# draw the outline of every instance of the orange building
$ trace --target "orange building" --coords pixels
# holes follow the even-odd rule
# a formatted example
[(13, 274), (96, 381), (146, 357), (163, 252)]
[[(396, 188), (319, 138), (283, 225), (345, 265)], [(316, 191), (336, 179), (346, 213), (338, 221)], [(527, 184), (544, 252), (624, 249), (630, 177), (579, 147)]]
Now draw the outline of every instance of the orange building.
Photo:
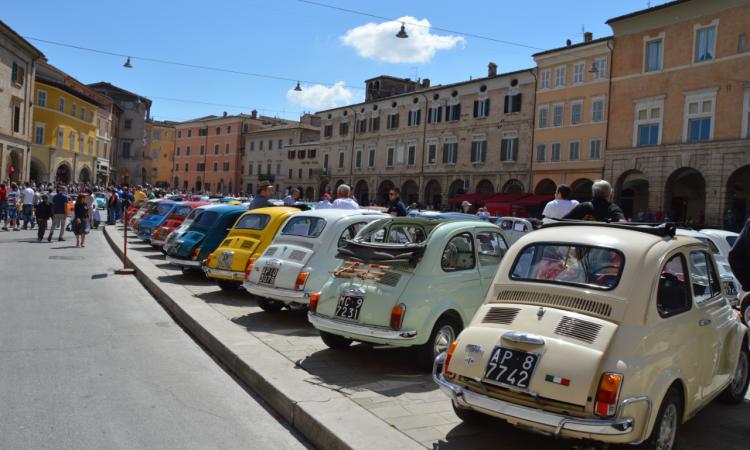
[(175, 122), (163, 121), (154, 121), (150, 120), (146, 122), (147, 147), (145, 158), (145, 164), (147, 175), (147, 183), (159, 187), (168, 187), (172, 185), (175, 147)]
[(628, 216), (637, 216), (639, 210), (665, 211), (673, 220), (739, 225), (750, 211), (750, 54), (747, 41), (750, 34), (750, 3), (746, 0), (679, 0), (612, 19), (607, 22), (614, 31), (614, 42), (608, 136), (605, 157), (605, 176), (614, 182), (617, 200)]

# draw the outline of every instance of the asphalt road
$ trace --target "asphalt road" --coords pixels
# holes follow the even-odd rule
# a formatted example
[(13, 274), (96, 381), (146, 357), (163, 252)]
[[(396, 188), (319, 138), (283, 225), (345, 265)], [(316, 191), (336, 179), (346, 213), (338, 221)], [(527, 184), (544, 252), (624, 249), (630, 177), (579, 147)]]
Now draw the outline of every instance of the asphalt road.
[(132, 276), (112, 275), (118, 263), (100, 231), (94, 231), (88, 236), (86, 248), (76, 249), (74, 236), (66, 232), (66, 242), (36, 243), (36, 231), (0, 232), (0, 449), (214, 449), (298, 449), (310, 447), (255, 396), (243, 388), (184, 332)]

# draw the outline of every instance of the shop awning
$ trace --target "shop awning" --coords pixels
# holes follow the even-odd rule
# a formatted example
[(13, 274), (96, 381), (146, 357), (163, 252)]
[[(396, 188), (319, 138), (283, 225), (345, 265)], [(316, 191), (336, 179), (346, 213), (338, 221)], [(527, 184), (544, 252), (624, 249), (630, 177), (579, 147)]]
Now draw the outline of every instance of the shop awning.
[(493, 193), (473, 193), (469, 194), (464, 194), (458, 195), (448, 200), (448, 204), (460, 204), (466, 201), (470, 202), (473, 205), (480, 204), (484, 204), (487, 200), (497, 194)]
[(552, 195), (548, 195), (534, 194), (517, 200), (512, 203), (515, 205), (527, 207), (537, 207), (550, 201), (555, 197)]

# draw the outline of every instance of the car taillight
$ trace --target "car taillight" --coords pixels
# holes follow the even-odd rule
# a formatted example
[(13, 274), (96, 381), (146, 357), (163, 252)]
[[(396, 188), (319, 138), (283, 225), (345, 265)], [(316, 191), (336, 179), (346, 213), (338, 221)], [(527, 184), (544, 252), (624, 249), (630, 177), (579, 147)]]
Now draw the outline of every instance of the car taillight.
[(308, 272), (299, 272), (295, 282), (295, 290), (300, 290), (303, 288), (306, 281), (308, 277)]
[(615, 415), (617, 411), (618, 400), (623, 378), (621, 374), (606, 372), (602, 374), (596, 395), (595, 410), (595, 414), (601, 417), (611, 417)]
[(310, 312), (315, 313), (317, 309), (318, 301), (320, 297), (320, 293), (313, 293), (311, 294), (310, 295), (310, 299), (309, 303), (308, 308)]
[(212, 254), (209, 254), (206, 259), (205, 262), (205, 266), (210, 267), (210, 265), (212, 261)]
[(402, 325), (405, 313), (406, 307), (403, 303), (393, 307), (391, 312), (390, 321), (390, 327), (395, 330), (400, 330)]
[(199, 254), (200, 254), (201, 249), (202, 248), (198, 247), (193, 250), (192, 260), (196, 260)]
[(249, 258), (246, 264), (244, 272), (244, 278), (246, 281), (249, 277), (249, 275), (253, 268), (254, 264), (255, 258)]
[(446, 358), (444, 362), (443, 370), (445, 375), (451, 377), (455, 375), (454, 373), (449, 371), (449, 365), (456, 348), (458, 344), (458, 340), (454, 340), (449, 347)]

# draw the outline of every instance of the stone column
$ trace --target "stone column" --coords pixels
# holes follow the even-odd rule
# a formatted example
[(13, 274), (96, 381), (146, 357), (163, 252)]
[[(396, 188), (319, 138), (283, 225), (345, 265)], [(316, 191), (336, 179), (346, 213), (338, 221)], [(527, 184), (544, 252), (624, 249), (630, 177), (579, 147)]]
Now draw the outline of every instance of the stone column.
[(2, 142), (0, 142), (0, 182), (4, 182), (7, 177), (6, 158), (6, 145)]

